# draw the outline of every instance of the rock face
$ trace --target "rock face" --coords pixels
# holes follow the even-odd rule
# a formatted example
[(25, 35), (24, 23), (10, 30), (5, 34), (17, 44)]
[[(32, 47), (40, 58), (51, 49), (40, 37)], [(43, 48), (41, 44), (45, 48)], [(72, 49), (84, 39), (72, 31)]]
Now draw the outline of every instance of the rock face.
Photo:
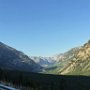
[(79, 52), (76, 52), (70, 61), (68, 65), (66, 65), (61, 71), (60, 69), (60, 74), (69, 74), (73, 75), (71, 74), (80, 75), (90, 75), (90, 39), (88, 42), (81, 47), (78, 51)]
[(21, 52), (13, 48), (6, 45), (1, 42), (0, 43), (0, 68), (5, 69), (16, 70), (27, 71), (32, 72), (36, 72), (41, 71), (41, 69), (42, 67), (34, 62), (33, 60), (28, 57), (28, 56)]
[(79, 49), (81, 47), (75, 47), (77, 48), (73, 48), (66, 52), (61, 54), (56, 55), (56, 59), (58, 62), (62, 61), (66, 61), (72, 58)]

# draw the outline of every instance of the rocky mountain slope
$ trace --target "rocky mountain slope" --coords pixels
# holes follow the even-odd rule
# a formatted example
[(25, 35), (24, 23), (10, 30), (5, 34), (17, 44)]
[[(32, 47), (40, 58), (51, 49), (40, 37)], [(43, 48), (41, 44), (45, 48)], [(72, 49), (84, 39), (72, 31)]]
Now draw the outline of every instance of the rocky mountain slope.
[(55, 59), (55, 63), (51, 66), (52, 67), (46, 68), (46, 72), (44, 73), (53, 74), (58, 74), (59, 70), (68, 64), (72, 59), (76, 52), (78, 52), (78, 50), (82, 47), (75, 47), (77, 48), (72, 48), (72, 49), (66, 52), (61, 54), (55, 55), (52, 57), (51, 57), (54, 61)]
[(6, 45), (1, 42), (0, 43), (0, 68), (4, 69), (17, 70), (28, 71), (32, 72), (36, 72), (41, 71), (42, 67), (34, 62), (33, 60), (28, 57), (28, 56), (21, 52), (13, 48)]
[(74, 75), (72, 74), (77, 75), (90, 75), (90, 39), (88, 42), (81, 47), (78, 51), (79, 52), (75, 52), (74, 56), (71, 58), (69, 63), (67, 64), (69, 65), (67, 65), (62, 69), (58, 72), (61, 74), (69, 74)]

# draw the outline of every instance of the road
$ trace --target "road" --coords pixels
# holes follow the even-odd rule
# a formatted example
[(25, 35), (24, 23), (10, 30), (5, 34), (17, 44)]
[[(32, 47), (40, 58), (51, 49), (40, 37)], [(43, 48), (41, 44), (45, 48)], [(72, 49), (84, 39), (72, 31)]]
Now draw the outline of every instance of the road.
[(2, 84), (0, 84), (0, 90), (18, 90), (20, 89), (11, 88), (13, 87), (6, 86)]

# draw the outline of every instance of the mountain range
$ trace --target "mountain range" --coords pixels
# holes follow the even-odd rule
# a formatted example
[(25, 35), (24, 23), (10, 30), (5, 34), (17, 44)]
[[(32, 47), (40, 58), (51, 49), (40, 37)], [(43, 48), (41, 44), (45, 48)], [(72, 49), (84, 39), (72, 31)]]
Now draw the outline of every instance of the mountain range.
[(52, 57), (44, 57), (38, 56), (40, 57), (33, 56), (29, 57), (32, 59), (38, 64), (43, 67), (47, 67), (55, 64), (56, 60)]
[(73, 48), (70, 50), (64, 53), (62, 53), (55, 55), (51, 57), (46, 57), (38, 56), (40, 57), (34, 56), (28, 56), (22, 52), (15, 49), (1, 42), (0, 43), (0, 68), (2, 69), (17, 70), (33, 72), (40, 72), (48, 74), (52, 74), (67, 75), (90, 75), (90, 40), (82, 46)]

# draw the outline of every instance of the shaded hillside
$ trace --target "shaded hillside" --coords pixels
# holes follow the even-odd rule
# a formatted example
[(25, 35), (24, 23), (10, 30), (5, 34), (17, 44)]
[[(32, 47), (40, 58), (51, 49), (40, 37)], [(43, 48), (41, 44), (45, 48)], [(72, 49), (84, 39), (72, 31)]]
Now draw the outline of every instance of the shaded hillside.
[(25, 71), (36, 72), (34, 71), (38, 72), (36, 71), (41, 71), (41, 66), (37, 64), (31, 59), (26, 55), (23, 53), (15, 49), (4, 44), (0, 42), (0, 68), (4, 69), (15, 70), (20, 70)]

